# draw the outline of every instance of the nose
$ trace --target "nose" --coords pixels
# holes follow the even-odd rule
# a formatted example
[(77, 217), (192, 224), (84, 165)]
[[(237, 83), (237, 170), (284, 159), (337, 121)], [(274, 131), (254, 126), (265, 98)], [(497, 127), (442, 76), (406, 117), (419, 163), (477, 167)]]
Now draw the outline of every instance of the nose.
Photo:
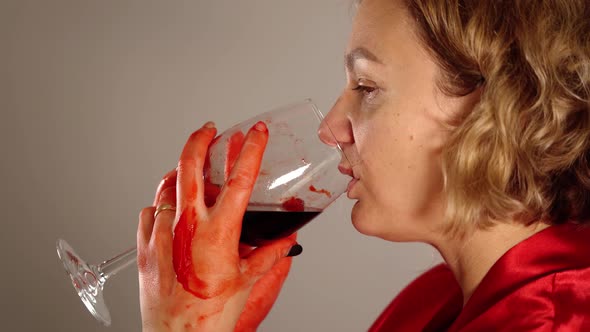
[(349, 118), (349, 116), (344, 98), (340, 97), (336, 102), (320, 124), (318, 131), (318, 136), (322, 142), (330, 146), (336, 146), (343, 143), (353, 143), (354, 141), (352, 133), (352, 127)]

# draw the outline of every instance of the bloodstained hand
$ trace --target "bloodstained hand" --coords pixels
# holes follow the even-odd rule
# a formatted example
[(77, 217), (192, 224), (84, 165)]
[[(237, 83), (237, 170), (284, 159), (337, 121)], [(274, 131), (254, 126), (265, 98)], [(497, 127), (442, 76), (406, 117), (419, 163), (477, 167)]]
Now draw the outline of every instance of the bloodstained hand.
[[(259, 122), (245, 137), (238, 157), (226, 183), (221, 190), (214, 205), (208, 207), (205, 201), (205, 188), (203, 176), (203, 167), (209, 146), (217, 132), (212, 124), (207, 124), (192, 135), (186, 143), (178, 164), (176, 188), (164, 184), (160, 187), (161, 193), (156, 197), (157, 205), (168, 204), (176, 206), (176, 214), (169, 210), (162, 211), (154, 222), (153, 217), (154, 208), (143, 209), (138, 232), (138, 264), (140, 271), (141, 308), (144, 331), (233, 331), (242, 311), (246, 314), (241, 321), (254, 321), (268, 312), (288, 271), (290, 260), (285, 258), (295, 242), (293, 237), (285, 238), (255, 249), (241, 256), (238, 250), (241, 224), (258, 171), (268, 136), (266, 126)], [(253, 286), (259, 279), (278, 289), (265, 300), (268, 304), (261, 311), (250, 314), (244, 309)]]

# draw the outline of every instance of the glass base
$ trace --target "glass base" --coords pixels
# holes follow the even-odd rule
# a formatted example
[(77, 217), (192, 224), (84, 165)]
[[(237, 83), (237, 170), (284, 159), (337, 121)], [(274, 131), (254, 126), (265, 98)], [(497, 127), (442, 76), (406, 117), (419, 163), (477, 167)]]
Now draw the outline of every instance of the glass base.
[(65, 240), (59, 239), (56, 245), (57, 249), (57, 253), (66, 271), (70, 278), (77, 293), (86, 307), (95, 318), (106, 326), (110, 326), (111, 322), (110, 313), (104, 301), (103, 294), (103, 285), (106, 280), (102, 277), (100, 272), (96, 266), (87, 264), (82, 258), (81, 259)]

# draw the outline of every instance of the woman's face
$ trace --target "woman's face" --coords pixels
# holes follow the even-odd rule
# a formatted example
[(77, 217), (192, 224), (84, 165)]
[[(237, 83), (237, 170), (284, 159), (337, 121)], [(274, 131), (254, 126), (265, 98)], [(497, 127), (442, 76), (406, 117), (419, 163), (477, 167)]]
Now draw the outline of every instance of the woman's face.
[(352, 222), (356, 229), (362, 233), (394, 241), (431, 241), (435, 235), (433, 231), (442, 221), (444, 210), (443, 179), (441, 169), (441, 150), (447, 139), (449, 132), (442, 127), (453, 115), (470, 110), (474, 102), (473, 97), (452, 98), (444, 95), (437, 87), (438, 69), (432, 58), (422, 46), (412, 28), (413, 23), (398, 0), (364, 0), (358, 8), (345, 58), (347, 79), (346, 86), (320, 128), (320, 136), (327, 144), (335, 144), (328, 134), (327, 123), (348, 157), (342, 160), (341, 171), (352, 170), (352, 175), (359, 180), (349, 187), (348, 197), (357, 201), (352, 210)]

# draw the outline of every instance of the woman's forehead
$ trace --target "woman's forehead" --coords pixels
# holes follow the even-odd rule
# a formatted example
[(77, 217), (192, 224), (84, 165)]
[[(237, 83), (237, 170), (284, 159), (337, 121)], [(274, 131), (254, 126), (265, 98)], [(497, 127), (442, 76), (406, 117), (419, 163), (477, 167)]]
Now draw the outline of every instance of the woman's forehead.
[(354, 19), (352, 30), (347, 50), (347, 54), (358, 48), (362, 48), (367, 50), (378, 58), (383, 59), (385, 63), (398, 49), (407, 47), (409, 43), (415, 43), (415, 39), (410, 32), (410, 28), (408, 24), (408, 16), (400, 4), (401, 1), (393, 0), (362, 0)]
[(364, 0), (360, 1), (357, 1), (355, 7), (356, 11), (356, 15), (360, 14), (367, 15), (374, 17), (385, 14), (398, 14), (406, 8), (406, 5), (404, 4), (404, 0)]

